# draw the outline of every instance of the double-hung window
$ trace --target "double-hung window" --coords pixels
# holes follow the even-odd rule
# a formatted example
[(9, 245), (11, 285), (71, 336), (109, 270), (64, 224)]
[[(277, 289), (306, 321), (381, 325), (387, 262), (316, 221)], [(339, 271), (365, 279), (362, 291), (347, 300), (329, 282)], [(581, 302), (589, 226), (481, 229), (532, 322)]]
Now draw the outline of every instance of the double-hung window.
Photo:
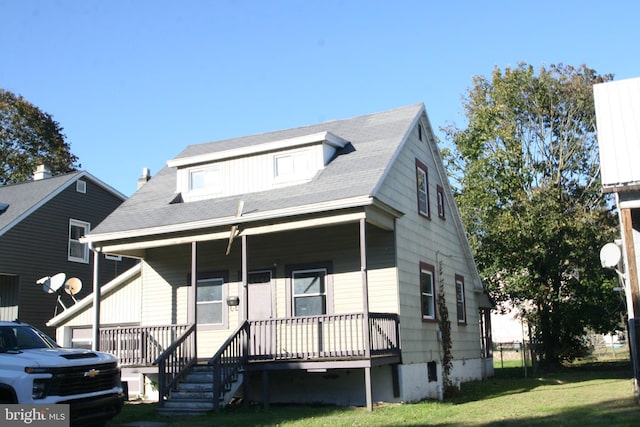
[(416, 178), (417, 190), (418, 210), (419, 214), (427, 218), (430, 218), (429, 190), (428, 175), (428, 170), (426, 165), (425, 165), (417, 159), (416, 159), (415, 163), (416, 167)]
[(421, 298), (422, 320), (436, 320), (436, 305), (435, 282), (435, 269), (433, 265), (424, 263), (420, 263), (420, 276)]
[(89, 252), (88, 245), (80, 242), (80, 238), (82, 237), (90, 231), (90, 223), (73, 219), (69, 219), (68, 259), (69, 261), (87, 263), (89, 262)]
[(458, 323), (466, 323), (466, 306), (464, 286), (464, 278), (459, 275), (455, 275), (456, 298), (457, 318)]
[(326, 284), (327, 273), (327, 269), (312, 269), (308, 270), (298, 270), (292, 272), (292, 298), (293, 316), (310, 316), (327, 314), (327, 282)]

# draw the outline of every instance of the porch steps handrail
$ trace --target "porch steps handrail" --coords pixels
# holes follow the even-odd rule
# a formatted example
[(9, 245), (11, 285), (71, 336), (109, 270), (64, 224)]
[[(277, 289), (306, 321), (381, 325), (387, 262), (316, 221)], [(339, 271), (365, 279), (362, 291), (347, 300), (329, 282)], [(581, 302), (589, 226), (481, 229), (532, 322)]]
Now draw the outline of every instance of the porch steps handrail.
[(212, 377), (213, 387), (213, 404), (216, 411), (227, 404), (231, 397), (230, 392), (238, 386), (238, 382), (243, 379), (242, 375), (248, 359), (248, 339), (250, 324), (246, 319), (227, 340), (222, 345), (216, 353), (208, 360), (207, 364), (213, 366), (213, 373)]
[(158, 365), (158, 390), (159, 398), (158, 403), (159, 407), (163, 407), (168, 395), (181, 375), (197, 362), (196, 343), (195, 331), (197, 325), (193, 324), (153, 362), (153, 365)]

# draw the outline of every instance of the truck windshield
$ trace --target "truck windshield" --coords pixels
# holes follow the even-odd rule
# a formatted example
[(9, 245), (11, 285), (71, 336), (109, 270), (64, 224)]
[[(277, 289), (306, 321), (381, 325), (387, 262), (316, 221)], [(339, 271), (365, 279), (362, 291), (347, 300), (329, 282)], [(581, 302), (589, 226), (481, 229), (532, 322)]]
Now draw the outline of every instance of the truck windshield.
[(55, 348), (60, 347), (50, 337), (38, 330), (28, 325), (18, 325), (4, 326), (0, 326), (0, 353), (13, 352), (30, 349), (47, 348)]

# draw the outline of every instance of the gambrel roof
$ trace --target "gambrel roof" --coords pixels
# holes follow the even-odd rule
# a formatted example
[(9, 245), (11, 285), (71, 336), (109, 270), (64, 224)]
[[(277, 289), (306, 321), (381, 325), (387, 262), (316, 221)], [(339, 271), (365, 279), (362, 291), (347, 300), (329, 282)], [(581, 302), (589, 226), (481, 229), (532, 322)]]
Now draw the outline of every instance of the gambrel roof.
[(4, 234), (21, 221), (35, 211), (44, 205), (69, 186), (81, 179), (89, 179), (111, 192), (123, 200), (127, 198), (122, 194), (85, 171), (75, 171), (69, 173), (43, 179), (36, 180), (15, 184), (11, 184), (0, 186), (0, 203), (5, 207), (4, 211), (0, 214), (0, 236)]
[[(408, 135), (422, 115), (426, 113), (423, 103), (384, 112), (279, 131), (188, 146), (155, 176), (118, 208), (87, 236), (87, 241), (99, 241), (189, 230), (236, 223), (235, 213), (240, 200), (244, 201), (243, 221), (259, 220), (371, 205), (375, 202), (379, 187)], [(215, 158), (216, 154), (236, 150), (240, 152), (249, 147), (285, 141), (325, 133), (349, 143), (337, 149), (335, 157), (309, 181), (295, 185), (271, 190), (183, 203), (180, 194), (176, 193), (177, 167), (190, 159)]]

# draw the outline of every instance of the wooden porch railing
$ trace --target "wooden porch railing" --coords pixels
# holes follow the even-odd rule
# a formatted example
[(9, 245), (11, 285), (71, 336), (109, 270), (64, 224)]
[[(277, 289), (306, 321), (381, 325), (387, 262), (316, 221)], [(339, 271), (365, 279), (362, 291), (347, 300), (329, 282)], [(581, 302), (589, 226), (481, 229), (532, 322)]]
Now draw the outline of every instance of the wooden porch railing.
[[(273, 319), (251, 321), (249, 337), (249, 360), (272, 360), (342, 358), (359, 358), (382, 354), (400, 354), (399, 330), (399, 318), (397, 314), (389, 313), (369, 313), (369, 328), (364, 328), (365, 317), (363, 313), (344, 314)], [(366, 349), (364, 335), (367, 330), (369, 334), (370, 349)]]
[(114, 354), (120, 362), (121, 366), (149, 366), (188, 329), (190, 325), (184, 324), (177, 325), (143, 326), (101, 328), (99, 332), (100, 342), (100, 350)]
[(158, 366), (158, 378), (159, 406), (163, 407), (167, 396), (182, 373), (197, 362), (196, 341), (196, 324), (189, 326), (189, 328), (152, 363)]
[(246, 320), (235, 332), (232, 336), (228, 338), (216, 353), (209, 359), (208, 364), (213, 367), (213, 402), (216, 412), (220, 407), (220, 403), (223, 398), (225, 393), (231, 390), (232, 384), (237, 381), (242, 370), (247, 362), (248, 348), (248, 336), (250, 325)]

